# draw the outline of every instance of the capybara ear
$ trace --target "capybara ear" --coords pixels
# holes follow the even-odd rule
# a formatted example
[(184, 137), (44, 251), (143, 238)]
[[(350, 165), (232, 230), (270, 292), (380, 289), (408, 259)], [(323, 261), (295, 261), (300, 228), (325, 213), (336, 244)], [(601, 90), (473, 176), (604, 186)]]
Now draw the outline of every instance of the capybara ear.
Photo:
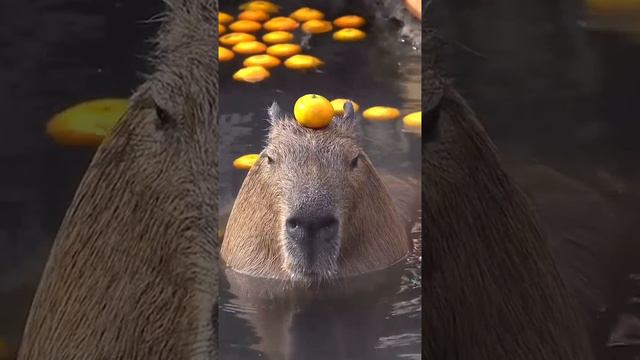
[(285, 119), (285, 114), (284, 114), (279, 106), (276, 101), (274, 101), (268, 110), (269, 120), (270, 124), (274, 124)]
[(335, 121), (337, 125), (344, 129), (348, 131), (354, 131), (357, 123), (353, 103), (347, 100), (343, 106), (343, 116)]
[(344, 121), (355, 121), (355, 112), (353, 104), (351, 101), (346, 101), (344, 105), (343, 104), (343, 109), (344, 113), (343, 118)]

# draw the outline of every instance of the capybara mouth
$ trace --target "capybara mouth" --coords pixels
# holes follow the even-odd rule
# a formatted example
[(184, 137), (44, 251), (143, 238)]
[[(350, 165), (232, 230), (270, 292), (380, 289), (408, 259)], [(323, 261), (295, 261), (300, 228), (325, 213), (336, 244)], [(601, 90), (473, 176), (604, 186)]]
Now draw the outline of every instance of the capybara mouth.
[(307, 282), (315, 282), (323, 280), (327, 280), (333, 278), (337, 275), (337, 270), (333, 267), (328, 267), (324, 268), (319, 266), (307, 266), (300, 264), (295, 265), (289, 265), (286, 270), (290, 276), (292, 281)]

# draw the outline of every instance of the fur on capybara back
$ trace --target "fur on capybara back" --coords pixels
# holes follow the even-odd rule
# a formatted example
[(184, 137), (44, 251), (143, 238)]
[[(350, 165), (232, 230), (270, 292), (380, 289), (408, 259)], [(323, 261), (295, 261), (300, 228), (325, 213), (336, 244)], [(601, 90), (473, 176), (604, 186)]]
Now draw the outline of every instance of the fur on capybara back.
[(61, 225), (29, 314), (18, 358), (22, 360), (123, 359), (209, 359), (216, 357), (217, 277), (218, 246), (216, 233), (217, 141), (217, 2), (212, 0), (165, 0), (167, 8), (156, 43), (158, 49), (151, 59), (155, 69), (133, 96), (128, 110), (110, 137), (100, 146), (81, 183)]
[[(274, 104), (270, 110), (271, 127), (266, 146), (259, 159), (247, 174), (231, 212), (225, 232), (221, 253), (224, 264), (237, 271), (261, 277), (309, 281), (324, 280), (336, 277), (359, 274), (384, 268), (400, 260), (409, 252), (411, 246), (402, 216), (370, 161), (360, 146), (356, 135), (356, 117), (350, 103), (343, 117), (335, 117), (329, 126), (323, 129), (302, 128), (291, 116), (285, 114)], [(335, 227), (333, 234), (321, 238), (305, 237), (302, 244), (298, 244), (289, 223), (300, 216), (311, 219), (328, 218), (327, 227)], [(305, 252), (314, 252), (305, 260)]]
[(426, 236), (424, 247), (424, 282), (425, 296), (423, 302), (425, 340), (423, 345), (425, 358), (442, 359), (500, 359), (529, 360), (592, 359), (585, 323), (575, 300), (560, 276), (546, 240), (541, 231), (534, 213), (524, 195), (502, 169), (498, 161), (495, 149), (488, 136), (464, 100), (437, 74), (427, 72), (423, 85), (423, 103), (428, 110), (424, 116), (428, 142), (423, 148), (423, 177), (422, 190), (424, 225)]

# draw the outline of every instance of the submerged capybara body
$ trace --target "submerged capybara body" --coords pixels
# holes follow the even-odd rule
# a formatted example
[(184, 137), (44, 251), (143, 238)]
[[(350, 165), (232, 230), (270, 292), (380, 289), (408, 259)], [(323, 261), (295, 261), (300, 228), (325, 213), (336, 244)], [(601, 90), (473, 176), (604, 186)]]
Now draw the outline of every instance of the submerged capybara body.
[(226, 266), (240, 272), (260, 277), (309, 281), (359, 274), (384, 268), (400, 260), (408, 253), (411, 245), (400, 214), (381, 179), (359, 145), (356, 132), (356, 120), (352, 105), (348, 103), (344, 118), (336, 117), (327, 128), (316, 130), (301, 127), (293, 118), (282, 113), (275, 103), (270, 110), (271, 127), (267, 145), (245, 179), (230, 215), (221, 250), (221, 256)]
[(499, 164), (493, 144), (464, 100), (437, 74), (427, 73), (423, 90), (425, 113), (425, 138), (429, 142), (423, 146), (423, 176), (422, 191), (424, 224), (427, 236), (424, 246), (425, 269), (423, 310), (426, 314), (423, 331), (427, 334), (424, 344), (424, 356), (436, 359), (511, 359), (515, 360), (554, 359), (593, 359), (586, 323), (573, 296), (557, 270), (549, 245), (525, 196), (515, 185)]
[(99, 148), (78, 189), (58, 233), (31, 308), (18, 358), (22, 360), (124, 359), (211, 359), (216, 357), (217, 277), (218, 246), (216, 233), (217, 135), (216, 131), (217, 103), (217, 2), (212, 0), (165, 0), (167, 9), (157, 41), (157, 50), (152, 59), (155, 70), (131, 98), (130, 107), (113, 133)]
[[(384, 271), (322, 283), (317, 286), (299, 286), (292, 282), (248, 276), (229, 269), (224, 270), (224, 281), (221, 277), (221, 294), (225, 308), (244, 309), (240, 312), (221, 309), (221, 324), (226, 331), (221, 333), (221, 358), (244, 358), (239, 354), (246, 353), (246, 346), (261, 352), (264, 358), (284, 360), (317, 360), (330, 358), (343, 359), (381, 359), (380, 339), (396, 333), (398, 321), (392, 319), (408, 308), (402, 305), (419, 300), (408, 294), (405, 288), (411, 276), (403, 263)], [(402, 324), (407, 327), (401, 331), (412, 332), (420, 330), (420, 319), (403, 319)], [(420, 342), (412, 342), (410, 353), (419, 353)], [(247, 333), (255, 334), (255, 342), (246, 337)], [(409, 350), (405, 347), (394, 354)], [(395, 294), (391, 302), (388, 294)], [(243, 320), (241, 326), (236, 317)]]

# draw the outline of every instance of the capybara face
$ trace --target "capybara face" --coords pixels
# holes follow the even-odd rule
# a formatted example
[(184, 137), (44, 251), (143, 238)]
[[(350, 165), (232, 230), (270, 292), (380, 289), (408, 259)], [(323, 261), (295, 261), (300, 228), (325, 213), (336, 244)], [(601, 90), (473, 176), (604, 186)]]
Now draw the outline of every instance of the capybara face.
[(261, 159), (258, 166), (255, 170), (260, 172), (277, 199), (274, 211), (278, 213), (278, 241), (281, 248), (285, 268), (294, 278), (323, 277), (330, 277), (337, 271), (339, 254), (343, 237), (342, 233), (353, 199), (363, 177), (363, 154), (355, 135), (354, 128), (355, 122), (353, 108), (349, 103), (344, 117), (335, 119), (327, 128), (318, 130), (303, 128), (292, 117), (282, 113), (276, 103), (269, 110), (270, 120), (272, 124), (267, 145), (261, 154)]
[(411, 245), (389, 192), (359, 144), (356, 128), (357, 123), (352, 104), (347, 103), (343, 117), (334, 117), (330, 125), (322, 129), (312, 129), (301, 126), (289, 115), (283, 113), (275, 103), (269, 110), (270, 128), (266, 146), (248, 173), (239, 192), (229, 217), (220, 254), (225, 265), (237, 271), (255, 276), (307, 282), (312, 282), (365, 273), (385, 268), (401, 259), (409, 250)]

